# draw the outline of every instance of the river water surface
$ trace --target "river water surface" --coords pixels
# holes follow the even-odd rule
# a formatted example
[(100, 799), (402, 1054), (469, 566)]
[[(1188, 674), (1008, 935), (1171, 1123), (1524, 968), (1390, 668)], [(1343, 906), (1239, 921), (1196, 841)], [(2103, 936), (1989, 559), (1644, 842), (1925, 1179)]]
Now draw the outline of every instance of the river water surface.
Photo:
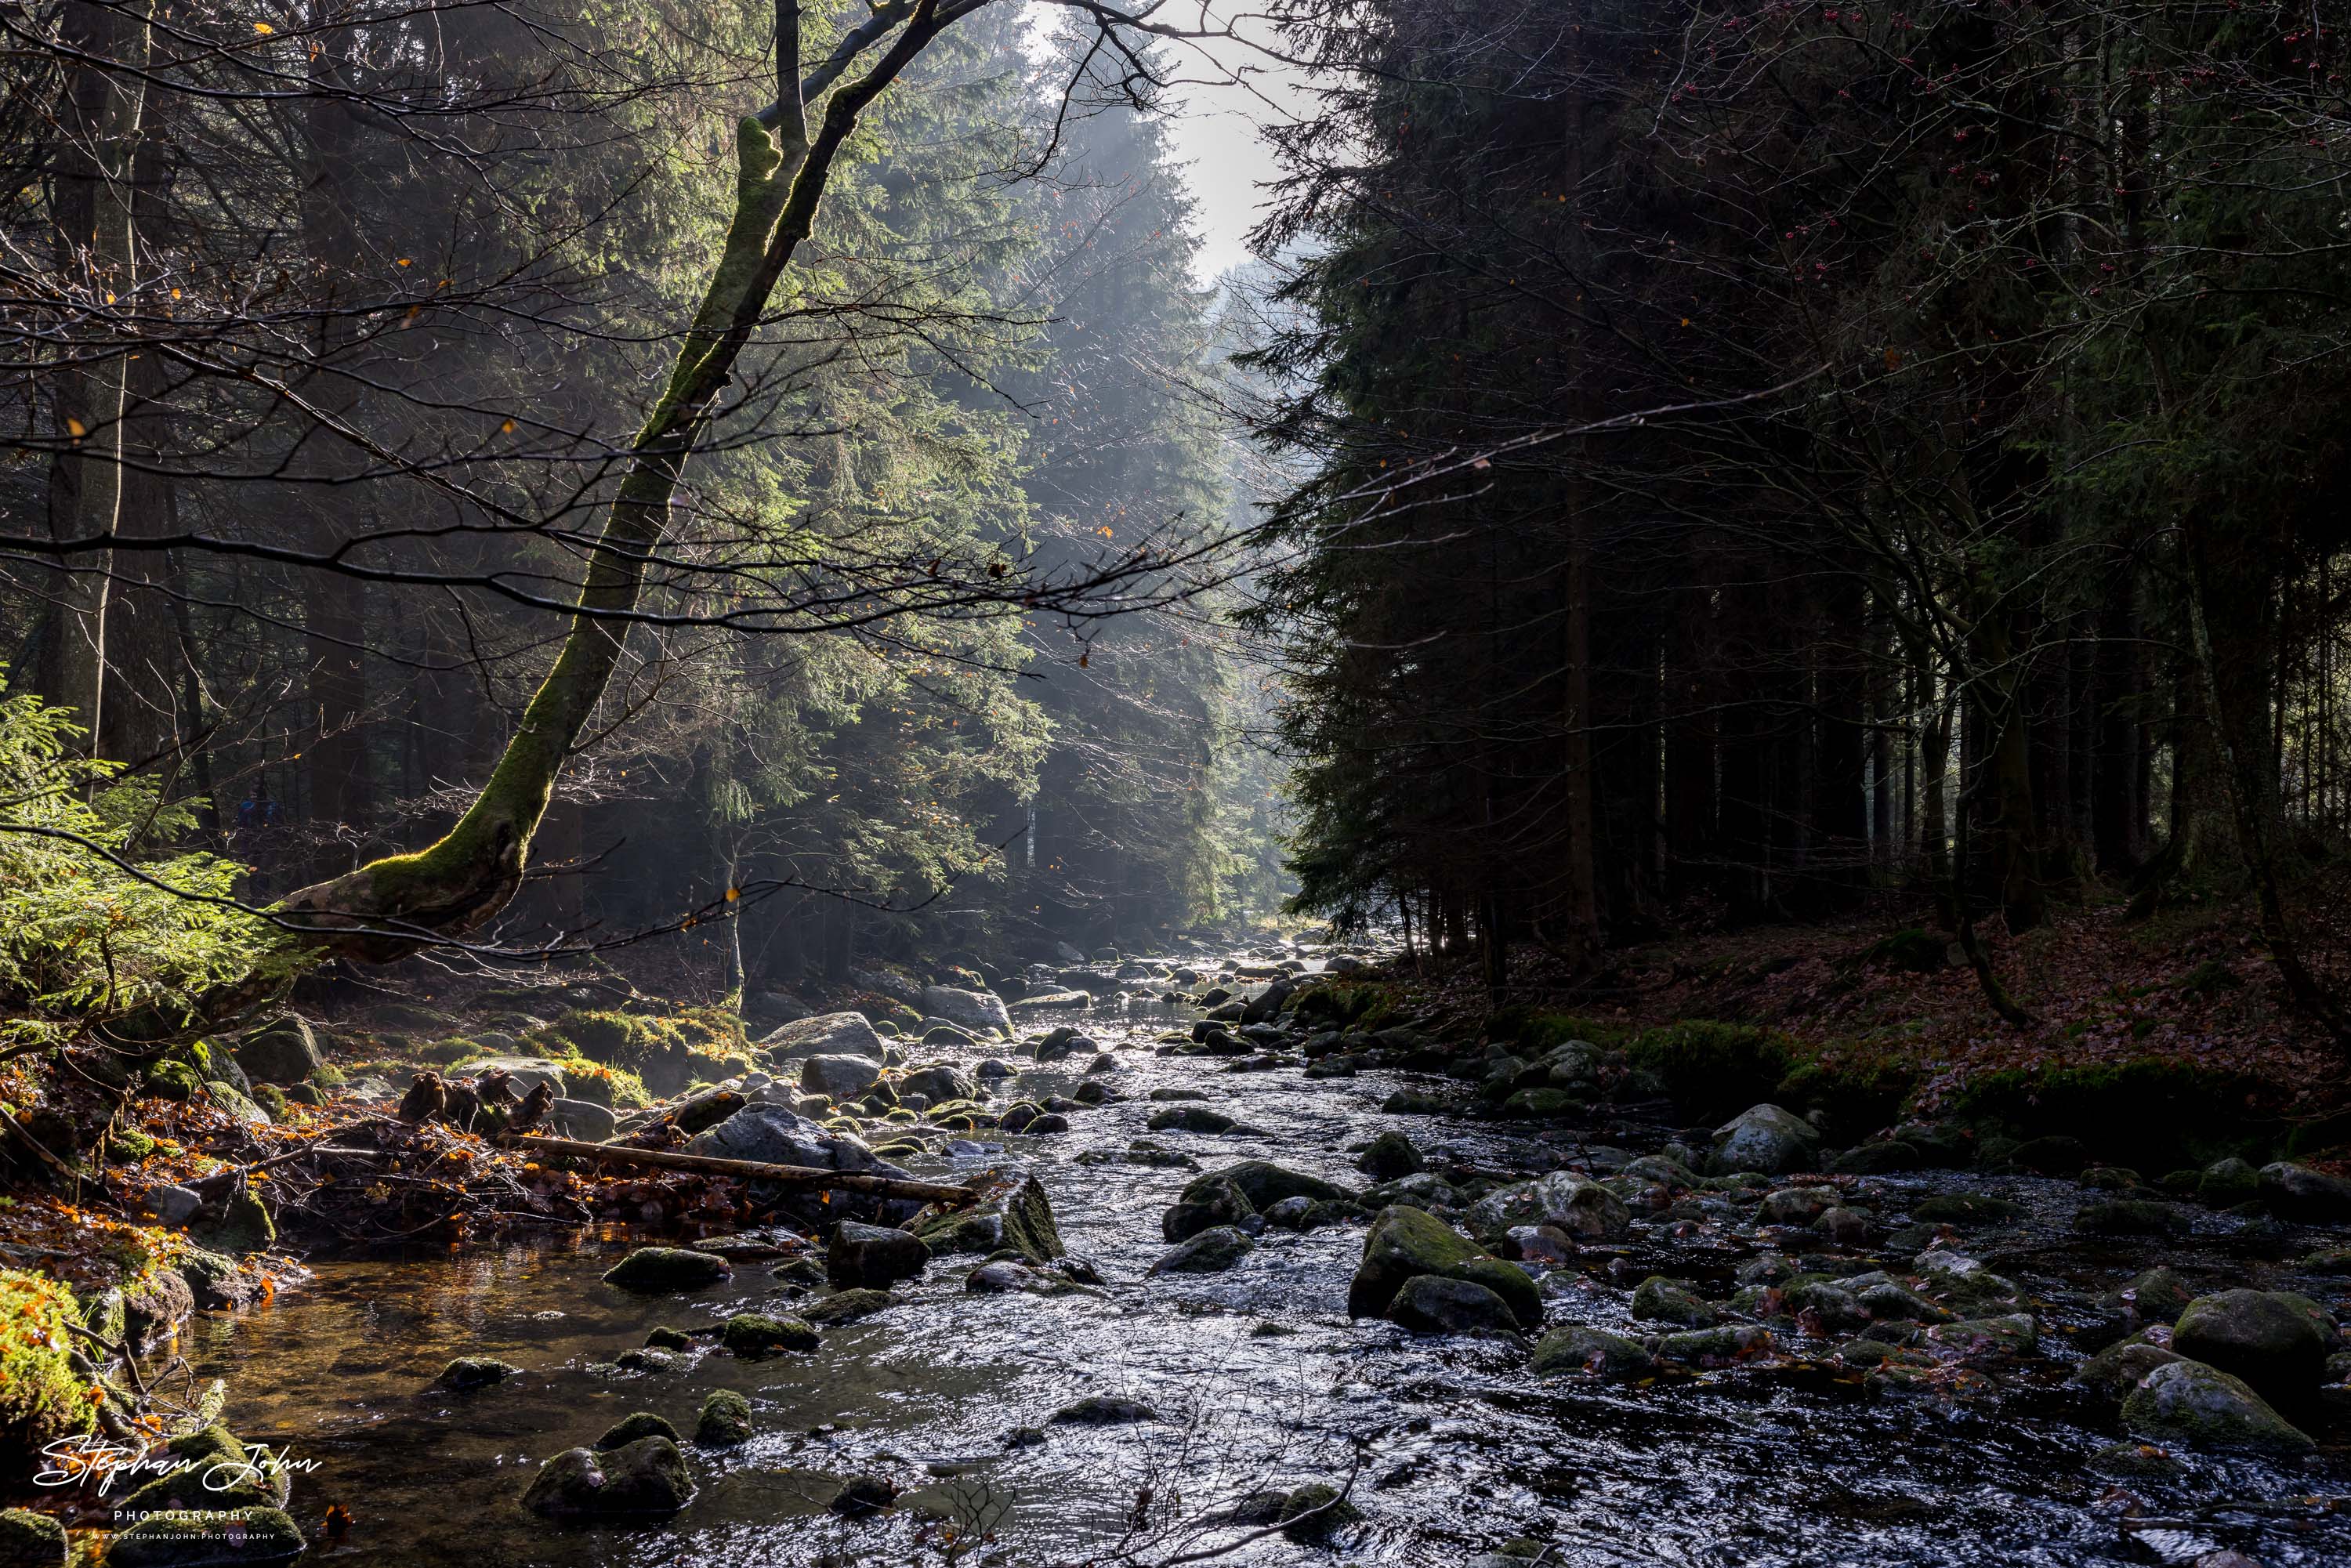
[[(1640, 1387), (1531, 1377), (1523, 1348), (1491, 1340), (1426, 1338), (1343, 1315), (1363, 1227), (1269, 1233), (1226, 1274), (1145, 1278), (1165, 1248), (1158, 1218), (1193, 1171), (1077, 1160), (1148, 1134), (1211, 1167), (1255, 1156), (1360, 1186), (1349, 1146), (1399, 1127), (1430, 1155), (1535, 1172), (1575, 1150), (1577, 1134), (1530, 1134), (1490, 1122), (1382, 1113), (1400, 1073), (1307, 1081), (1296, 1068), (1233, 1074), (1219, 1059), (1153, 1055), (1166, 1014), (1085, 1026), (1118, 1053), (1120, 1103), (1078, 1112), (1067, 1134), (1000, 1140), (1049, 1189), (1069, 1249), (1097, 1265), (1107, 1290), (1054, 1299), (966, 1293), (973, 1257), (939, 1260), (881, 1314), (827, 1331), (817, 1353), (743, 1362), (713, 1349), (672, 1374), (592, 1371), (660, 1324), (710, 1324), (738, 1310), (788, 1312), (799, 1295), (755, 1262), (695, 1296), (643, 1299), (600, 1281), (623, 1242), (530, 1245), (439, 1258), (315, 1262), (316, 1281), (254, 1312), (199, 1321), (187, 1345), (201, 1372), (230, 1380), (229, 1426), (303, 1462), (291, 1511), (308, 1524), (340, 1503), (355, 1521), (331, 1557), (392, 1565), (888, 1564), (962, 1561), (1014, 1563), (1163, 1563), (1238, 1537), (1217, 1513), (1254, 1490), (1349, 1480), (1363, 1517), (1321, 1545), (1267, 1535), (1218, 1560), (1237, 1563), (1458, 1564), (1512, 1540), (1542, 1543), (1547, 1564), (2152, 1564), (2236, 1548), (2270, 1565), (2351, 1565), (2351, 1473), (2339, 1443), (2309, 1467), (2191, 1458), (2180, 1476), (2118, 1484), (2089, 1465), (2118, 1436), (2110, 1416), (2062, 1387), (2080, 1303), (2158, 1259), (2085, 1251), (2062, 1228), (2084, 1194), (2071, 1182), (1938, 1174), (1865, 1183), (1883, 1212), (1946, 1186), (2006, 1193), (2035, 1211), (1993, 1261), (2041, 1298), (2046, 1367), (1974, 1393), (1888, 1395), (1802, 1365), (1735, 1371)], [(686, 1448), (701, 1490), (674, 1521), (628, 1529), (555, 1526), (517, 1506), (538, 1462), (643, 1408), (690, 1433), (703, 1396), (726, 1385), (751, 1397), (758, 1435), (740, 1448)], [(1651, 1269), (1691, 1272), (1665, 1220), (1639, 1226), (1613, 1277), (1586, 1258), (1545, 1287), (1551, 1323), (1583, 1321), (1630, 1333), (1625, 1283)], [(2214, 1215), (2164, 1255), (2200, 1290), (2270, 1278), (2231, 1249), (2230, 1218)], [(1144, 1134), (1149, 1089), (1197, 1088), (1250, 1132)], [(1159, 1419), (1120, 1427), (1047, 1426), (1041, 1445), (1009, 1438), (1088, 1394), (1141, 1400)], [(828, 1511), (841, 1476), (881, 1473), (906, 1490), (899, 1508), (861, 1521)], [(502, 1385), (462, 1396), (426, 1389), (455, 1354), (493, 1354), (527, 1369)], [(1016, 1087), (1027, 1097), (1073, 1089), (1078, 1070), (1029, 1065)], [(1618, 1125), (1583, 1134), (1654, 1149), (1668, 1131)], [(1740, 1245), (1735, 1226), (1704, 1244), (1720, 1260)], [(902, 1162), (923, 1175), (959, 1169), (939, 1158)]]

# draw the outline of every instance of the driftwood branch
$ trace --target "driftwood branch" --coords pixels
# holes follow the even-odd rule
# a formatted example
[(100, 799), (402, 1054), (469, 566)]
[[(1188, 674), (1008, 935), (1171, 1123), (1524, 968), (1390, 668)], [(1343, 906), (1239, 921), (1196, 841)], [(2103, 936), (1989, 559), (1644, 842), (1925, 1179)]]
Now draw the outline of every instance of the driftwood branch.
[(590, 1159), (601, 1163), (682, 1170), (803, 1186), (827, 1188), (963, 1207), (977, 1200), (971, 1187), (863, 1173), (845, 1172), (539, 1136), (507, 1139), (507, 1147), (541, 1155)]

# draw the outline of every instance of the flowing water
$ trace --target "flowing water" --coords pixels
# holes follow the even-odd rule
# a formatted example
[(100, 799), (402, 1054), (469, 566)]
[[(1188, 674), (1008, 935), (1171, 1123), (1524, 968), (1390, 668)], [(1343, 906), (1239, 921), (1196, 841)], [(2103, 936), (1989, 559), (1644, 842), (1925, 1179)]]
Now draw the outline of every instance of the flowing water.
[[(686, 1297), (632, 1297), (598, 1279), (623, 1243), (533, 1244), (441, 1258), (317, 1262), (315, 1281), (258, 1310), (200, 1322), (188, 1346), (203, 1372), (230, 1380), (229, 1425), (302, 1464), (291, 1511), (308, 1523), (340, 1503), (356, 1521), (331, 1556), (378, 1564), (892, 1564), (963, 1560), (1042, 1564), (1107, 1560), (1123, 1542), (1137, 1563), (1163, 1563), (1245, 1534), (1216, 1515), (1247, 1491), (1349, 1479), (1362, 1516), (1321, 1546), (1265, 1535), (1220, 1562), (1458, 1564), (1512, 1538), (1543, 1542), (1552, 1564), (2162, 1564), (2232, 1546), (2272, 1566), (2351, 1563), (2351, 1472), (2339, 1424), (2309, 1466), (2189, 1458), (2183, 1475), (2116, 1486), (2088, 1461), (2118, 1436), (2111, 1416), (2064, 1390), (2064, 1325), (2088, 1321), (2086, 1300), (2151, 1262), (2145, 1247), (2086, 1253), (2062, 1228), (2083, 1193), (2070, 1182), (1941, 1175), (1865, 1182), (1884, 1213), (1941, 1185), (2008, 1193), (2035, 1210), (1995, 1262), (2040, 1297), (2047, 1363), (1974, 1391), (1889, 1395), (1797, 1364), (1635, 1386), (1537, 1380), (1521, 1348), (1493, 1339), (1422, 1337), (1343, 1314), (1362, 1227), (1269, 1233), (1224, 1275), (1145, 1278), (1165, 1248), (1158, 1218), (1193, 1172), (1075, 1159), (1143, 1135), (1150, 1088), (1196, 1088), (1252, 1130), (1226, 1135), (1155, 1134), (1209, 1166), (1253, 1156), (1359, 1186), (1348, 1146), (1397, 1126), (1430, 1154), (1528, 1170), (1550, 1168), (1577, 1145), (1491, 1123), (1381, 1113), (1403, 1074), (1306, 1081), (1296, 1069), (1232, 1074), (1221, 1060), (1151, 1054), (1166, 1016), (1113, 1023), (1096, 1015), (1088, 1031), (1119, 1049), (1122, 1102), (1074, 1113), (1069, 1134), (1001, 1142), (1045, 1183), (1070, 1249), (1097, 1264), (1107, 1291), (1054, 1299), (966, 1293), (972, 1257), (939, 1260), (880, 1315), (827, 1331), (817, 1353), (745, 1362), (712, 1349), (678, 1372), (626, 1376), (592, 1369), (664, 1324), (710, 1323), (739, 1310), (789, 1311), (799, 1291), (743, 1263), (731, 1282)], [(751, 1397), (758, 1436), (740, 1448), (687, 1448), (700, 1491), (674, 1520), (626, 1529), (550, 1525), (517, 1506), (538, 1462), (643, 1408), (689, 1432), (705, 1394), (725, 1385)], [(1643, 1223), (1614, 1277), (1583, 1259), (1545, 1288), (1549, 1318), (1632, 1332), (1624, 1280), (1732, 1258), (1738, 1231)], [(2164, 1254), (2199, 1288), (2287, 1278), (2233, 1251), (2231, 1218), (2214, 1216)], [(861, 1521), (827, 1511), (841, 1476), (881, 1473), (907, 1490), (897, 1509)], [(1119, 1427), (1045, 1425), (1057, 1407), (1096, 1393), (1141, 1400), (1159, 1419)], [(527, 1369), (506, 1384), (464, 1396), (426, 1389), (455, 1354), (494, 1354)], [(1075, 1087), (1075, 1071), (1030, 1065), (1017, 1087), (1038, 1096)], [(1614, 1125), (1585, 1135), (1654, 1149), (1668, 1132)], [(956, 1169), (942, 1159), (904, 1162), (922, 1175)], [(1039, 1425), (1042, 1444), (1012, 1444), (1014, 1429)]]

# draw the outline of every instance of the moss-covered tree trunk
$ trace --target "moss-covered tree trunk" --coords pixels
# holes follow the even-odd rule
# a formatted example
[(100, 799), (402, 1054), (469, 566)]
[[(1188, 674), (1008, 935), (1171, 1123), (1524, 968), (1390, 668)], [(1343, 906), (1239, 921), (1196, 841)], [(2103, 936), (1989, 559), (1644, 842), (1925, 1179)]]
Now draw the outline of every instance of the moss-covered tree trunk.
[[(506, 906), (520, 886), (530, 844), (568, 755), (598, 707), (616, 669), (650, 560), (667, 538), (672, 498), (680, 477), (776, 286), (811, 226), (834, 162), (862, 110), (952, 21), (976, 8), (977, 0), (883, 5), (805, 83), (798, 78), (799, 6), (784, 0), (777, 5), (779, 100), (773, 109), (738, 123), (736, 209), (705, 296), (660, 400), (632, 443), (629, 463), (599, 538), (565, 642), (486, 785), (464, 817), (437, 842), (416, 852), (384, 858), (287, 896), (280, 913), (305, 920), (297, 943), (305, 955), (389, 960), (426, 941), (473, 931)], [(812, 138), (805, 107), (861, 53), (887, 42), (865, 74), (832, 90)]]

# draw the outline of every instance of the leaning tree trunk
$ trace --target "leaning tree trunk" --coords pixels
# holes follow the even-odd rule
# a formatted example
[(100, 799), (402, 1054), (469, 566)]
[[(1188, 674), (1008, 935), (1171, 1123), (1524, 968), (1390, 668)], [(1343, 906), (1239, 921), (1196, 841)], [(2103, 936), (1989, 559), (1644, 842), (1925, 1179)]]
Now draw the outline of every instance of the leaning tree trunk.
[[(287, 896), (278, 913), (301, 920), (297, 944), (302, 955), (388, 961), (427, 941), (473, 931), (505, 907), (521, 886), (528, 849), (568, 754), (599, 706), (617, 666), (650, 559), (667, 537), (672, 498), (683, 471), (778, 279), (809, 234), (835, 160), (864, 109), (950, 22), (977, 7), (974, 0), (925, 0), (880, 5), (808, 81), (798, 80), (799, 7), (785, 0), (777, 5), (779, 103), (739, 122), (737, 206), (716, 267), (662, 397), (632, 443), (630, 462), (600, 535), (564, 644), (487, 781), (469, 810), (443, 839), (420, 852), (384, 858)], [(866, 74), (833, 91), (811, 139), (805, 105), (903, 19), (904, 25)]]

